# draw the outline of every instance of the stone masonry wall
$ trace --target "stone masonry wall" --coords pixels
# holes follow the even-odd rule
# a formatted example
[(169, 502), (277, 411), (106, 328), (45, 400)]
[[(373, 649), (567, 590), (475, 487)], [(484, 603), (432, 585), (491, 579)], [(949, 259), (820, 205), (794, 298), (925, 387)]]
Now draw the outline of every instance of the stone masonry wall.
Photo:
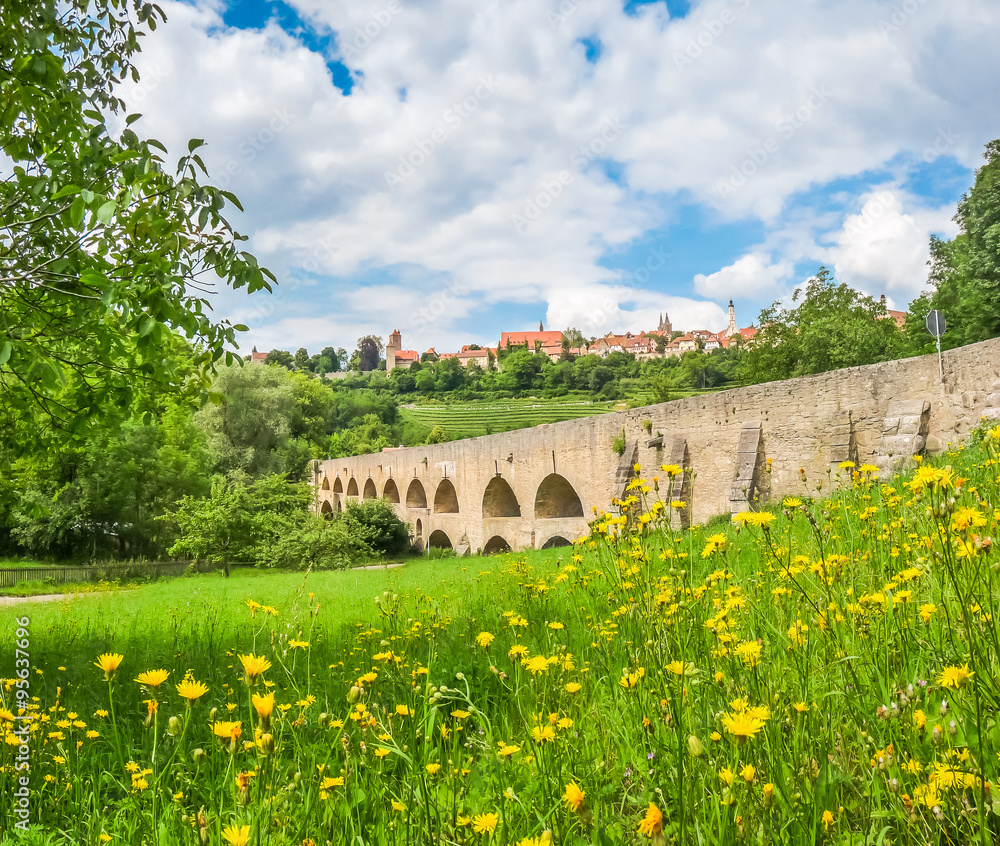
[[(500, 538), (513, 549), (540, 548), (555, 537), (572, 541), (585, 533), (594, 509), (609, 509), (611, 498), (622, 495), (633, 461), (642, 464), (644, 477), (656, 476), (659, 466), (685, 454), (696, 475), (690, 492), (690, 517), (696, 522), (743, 507), (736, 499), (748, 486), (739, 473), (755, 475), (762, 496), (804, 492), (800, 468), (813, 486), (850, 450), (860, 464), (895, 465), (907, 450), (939, 452), (966, 434), (983, 416), (1000, 417), (1000, 338), (943, 353), (944, 383), (939, 378), (937, 354), (747, 387), (631, 410), (460, 441), (321, 462), (315, 482), (319, 489), (316, 509), (336, 511), (345, 495), (332, 492), (338, 478), (345, 492), (353, 475), (361, 492), (370, 477), (379, 496), (391, 477), (399, 492), (398, 512), (414, 529), (416, 539), (426, 544), (432, 532), (442, 531), (455, 549), (475, 551)], [(483, 494), (496, 475), (511, 485), (521, 516), (483, 517)], [(457, 491), (458, 513), (436, 513), (434, 499), (446, 478)], [(407, 489), (415, 479), (424, 490), (427, 508), (406, 507)], [(536, 515), (536, 498), (544, 481), (540, 507), (564, 516)], [(756, 447), (762, 469), (749, 467), (753, 456), (738, 452)], [(613, 438), (625, 436), (624, 457), (612, 451)]]

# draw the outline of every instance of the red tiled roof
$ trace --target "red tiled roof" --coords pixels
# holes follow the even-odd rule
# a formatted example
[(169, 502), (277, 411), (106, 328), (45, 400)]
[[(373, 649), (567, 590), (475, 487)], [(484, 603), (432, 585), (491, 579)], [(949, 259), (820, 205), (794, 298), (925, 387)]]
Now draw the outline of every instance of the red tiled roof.
[(527, 344), (529, 350), (533, 349), (536, 341), (541, 343), (543, 347), (555, 346), (561, 348), (562, 340), (562, 333), (557, 331), (533, 332), (503, 332), (501, 336), (500, 347), (504, 349), (508, 346), (523, 346)]

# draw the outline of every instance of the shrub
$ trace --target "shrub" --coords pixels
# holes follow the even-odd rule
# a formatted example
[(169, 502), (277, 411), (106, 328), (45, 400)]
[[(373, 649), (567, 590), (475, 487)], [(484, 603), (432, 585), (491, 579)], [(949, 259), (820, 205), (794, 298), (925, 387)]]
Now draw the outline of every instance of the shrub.
[(408, 526), (398, 516), (390, 503), (381, 499), (371, 499), (348, 504), (340, 520), (354, 536), (364, 541), (376, 554), (389, 555), (401, 553), (410, 546)]
[(374, 554), (372, 547), (343, 520), (327, 520), (317, 515), (309, 514), (289, 526), (288, 531), (281, 533), (272, 543), (261, 549), (258, 554), (259, 563), (264, 566), (288, 569), (343, 569), (354, 563), (372, 558)]

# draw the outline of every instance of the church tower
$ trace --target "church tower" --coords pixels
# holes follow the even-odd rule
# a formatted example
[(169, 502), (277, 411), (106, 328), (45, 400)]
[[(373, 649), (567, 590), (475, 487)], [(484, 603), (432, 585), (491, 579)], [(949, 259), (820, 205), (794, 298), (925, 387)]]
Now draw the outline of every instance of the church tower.
[(657, 330), (658, 332), (662, 333), (669, 338), (672, 333), (672, 328), (668, 314), (662, 314), (661, 313)]
[(395, 366), (395, 355), (401, 348), (401, 336), (398, 329), (394, 329), (390, 336), (385, 348), (386, 360), (386, 370), (387, 374), (391, 372)]
[(725, 336), (729, 337), (738, 333), (739, 330), (736, 322), (734, 304), (732, 299), (730, 299), (728, 309), (728, 325), (725, 331)]

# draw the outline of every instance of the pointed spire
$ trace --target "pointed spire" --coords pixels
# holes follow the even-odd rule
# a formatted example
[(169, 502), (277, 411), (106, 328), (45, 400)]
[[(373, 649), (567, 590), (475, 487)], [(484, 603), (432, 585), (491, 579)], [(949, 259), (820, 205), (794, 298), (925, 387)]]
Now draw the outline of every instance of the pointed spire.
[(538, 332), (543, 332), (544, 330), (543, 323), (540, 319), (539, 328)]

